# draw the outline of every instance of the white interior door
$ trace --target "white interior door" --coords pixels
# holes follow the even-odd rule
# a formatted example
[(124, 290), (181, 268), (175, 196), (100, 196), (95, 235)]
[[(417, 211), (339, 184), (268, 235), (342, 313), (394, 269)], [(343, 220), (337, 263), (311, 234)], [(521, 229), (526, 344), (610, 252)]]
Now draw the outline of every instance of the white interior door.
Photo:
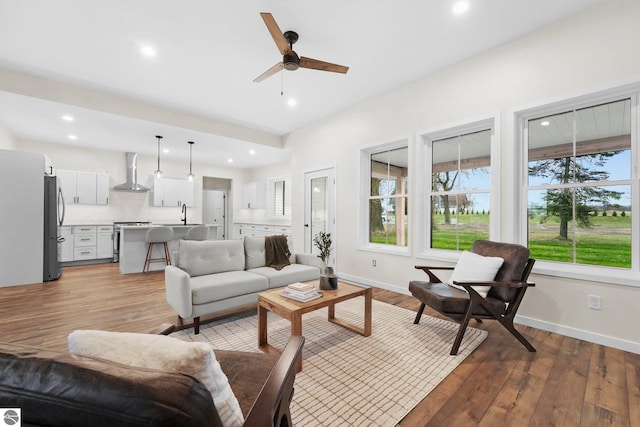
[(329, 168), (305, 173), (305, 220), (304, 224), (305, 230), (305, 252), (310, 253), (319, 253), (318, 249), (314, 246), (313, 241), (314, 236), (321, 231), (331, 233), (333, 244), (333, 249), (327, 266), (336, 266), (336, 257), (335, 210), (335, 186), (335, 168)]
[(226, 190), (217, 190), (205, 189), (203, 192), (203, 207), (202, 222), (206, 224), (216, 224), (222, 226), (217, 228), (217, 239), (225, 239), (228, 234), (227, 231), (226, 214), (227, 206), (226, 202), (227, 198), (226, 194)]

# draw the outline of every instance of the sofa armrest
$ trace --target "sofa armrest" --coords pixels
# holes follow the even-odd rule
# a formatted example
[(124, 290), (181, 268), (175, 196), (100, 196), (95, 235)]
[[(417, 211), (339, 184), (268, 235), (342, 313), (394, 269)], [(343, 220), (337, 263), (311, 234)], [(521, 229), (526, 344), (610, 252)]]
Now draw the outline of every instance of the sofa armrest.
[(177, 313), (183, 318), (187, 318), (191, 317), (192, 309), (192, 301), (191, 282), (189, 274), (177, 267), (170, 265), (165, 268), (165, 288), (166, 300)]
[(296, 263), (299, 264), (317, 267), (322, 274), (323, 269), (324, 271), (325, 266), (321, 259), (317, 255), (313, 254), (304, 253), (302, 254), (296, 254), (295, 257)]

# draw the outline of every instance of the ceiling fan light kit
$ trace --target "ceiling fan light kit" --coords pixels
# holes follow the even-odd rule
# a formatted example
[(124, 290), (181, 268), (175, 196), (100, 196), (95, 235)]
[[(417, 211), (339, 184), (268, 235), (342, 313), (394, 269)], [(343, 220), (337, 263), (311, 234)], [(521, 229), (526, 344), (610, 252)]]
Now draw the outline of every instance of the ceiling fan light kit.
[(282, 32), (271, 14), (264, 12), (260, 14), (278, 49), (283, 56), (283, 60), (273, 66), (255, 79), (254, 82), (260, 82), (284, 69), (294, 71), (301, 67), (304, 68), (346, 74), (349, 67), (309, 58), (299, 56), (293, 49), (293, 44), (296, 43), (299, 37), (295, 31), (290, 31)]

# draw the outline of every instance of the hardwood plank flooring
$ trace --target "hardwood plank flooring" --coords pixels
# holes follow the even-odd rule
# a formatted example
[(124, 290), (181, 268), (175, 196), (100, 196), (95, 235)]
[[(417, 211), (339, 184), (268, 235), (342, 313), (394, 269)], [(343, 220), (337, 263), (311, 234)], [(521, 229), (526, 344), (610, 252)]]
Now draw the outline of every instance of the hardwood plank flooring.
[[(640, 355), (630, 353), (519, 325), (517, 327), (537, 349), (537, 353), (530, 353), (496, 322), (487, 321), (471, 325), (488, 331), (488, 338), (399, 423), (399, 427), (438, 426), (450, 425), (459, 426), (613, 426), (640, 427)], [(60, 281), (31, 285), (0, 288), (0, 340), (64, 351), (68, 334), (76, 329), (96, 329), (116, 331), (147, 332), (164, 323), (177, 323), (178, 317), (165, 301), (163, 272), (121, 275), (116, 264), (104, 264), (92, 266), (65, 267)], [(415, 311), (419, 305), (414, 298), (386, 290), (374, 289), (374, 299)], [(425, 314), (441, 317), (427, 308)]]

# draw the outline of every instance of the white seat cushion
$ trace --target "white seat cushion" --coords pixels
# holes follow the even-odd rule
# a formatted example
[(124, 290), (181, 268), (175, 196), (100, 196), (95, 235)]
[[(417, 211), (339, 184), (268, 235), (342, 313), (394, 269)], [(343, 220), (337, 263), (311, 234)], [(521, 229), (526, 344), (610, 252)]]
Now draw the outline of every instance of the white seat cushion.
[(279, 270), (269, 267), (264, 267), (254, 268), (248, 271), (268, 278), (269, 284), (269, 288), (273, 288), (282, 287), (292, 283), (308, 281), (320, 278), (320, 270), (316, 267), (298, 264), (291, 264)]
[(264, 291), (268, 289), (268, 279), (262, 275), (254, 274), (244, 271), (231, 271), (216, 274), (196, 277), (191, 278), (192, 303), (195, 305), (208, 303), (242, 295)]

